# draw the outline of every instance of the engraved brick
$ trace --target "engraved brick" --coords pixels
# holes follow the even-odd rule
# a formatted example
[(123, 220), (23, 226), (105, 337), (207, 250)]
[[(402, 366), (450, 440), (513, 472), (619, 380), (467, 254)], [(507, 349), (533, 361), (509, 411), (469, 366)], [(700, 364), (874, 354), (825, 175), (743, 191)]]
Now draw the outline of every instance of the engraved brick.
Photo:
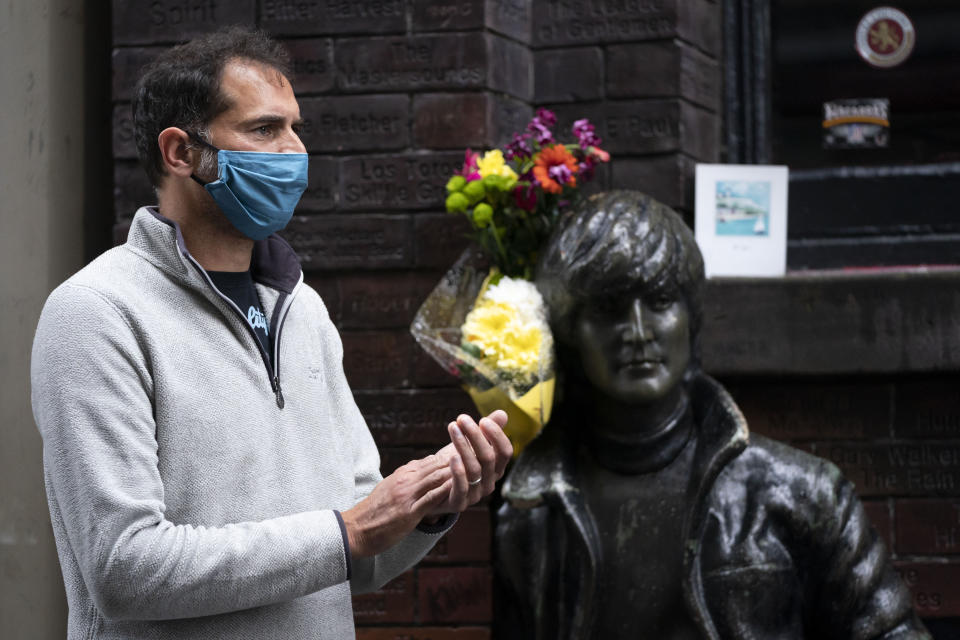
[(499, 36), (492, 34), (485, 34), (488, 61), (487, 80), (486, 86), (492, 90), (502, 92), (526, 101), (532, 101), (534, 96), (534, 55), (528, 47)]
[(407, 146), (409, 139), (408, 121), (409, 99), (404, 95), (370, 95), (366, 96), (311, 97), (301, 98), (299, 102), (304, 122), (301, 137), (308, 152), (323, 152), (351, 150), (382, 150), (397, 149)]
[(439, 364), (419, 346), (414, 346), (413, 369), (414, 385), (418, 387), (456, 387), (460, 385), (458, 378)]
[(377, 591), (353, 596), (353, 608), (356, 624), (373, 623), (408, 623), (414, 621), (415, 589), (412, 570), (402, 574)]
[(114, 45), (131, 44), (152, 44), (182, 42), (227, 24), (254, 24), (256, 0), (234, 0), (227, 2), (220, 0), (156, 0), (146, 3), (135, 0), (113, 0), (113, 41)]
[(514, 132), (524, 128), (531, 114), (529, 107), (516, 101), (486, 93), (458, 93), (454, 94), (429, 94), (414, 96), (414, 119), (413, 132), (414, 142), (417, 147), (435, 149), (492, 148), (506, 143)]
[(680, 100), (645, 100), (641, 101), (610, 102), (587, 105), (562, 105), (554, 107), (558, 117), (557, 131), (565, 136), (576, 119), (587, 117), (597, 128), (597, 132), (603, 139), (603, 147), (614, 154), (643, 154), (681, 151), (699, 160), (714, 160), (718, 154), (720, 122), (717, 116)]
[(693, 48), (678, 41), (669, 41), (610, 46), (607, 51), (606, 90), (609, 97), (619, 98), (642, 97), (663, 97), (680, 96), (714, 111), (719, 108), (720, 94), (720, 71), (716, 62)]
[(491, 632), (489, 628), (472, 626), (451, 628), (443, 627), (381, 627), (357, 628), (356, 633), (357, 640), (490, 640)]
[(129, 161), (119, 161), (114, 164), (114, 212), (117, 220), (131, 219), (139, 207), (156, 204), (157, 200), (156, 195), (144, 171), (137, 162)]
[(382, 33), (403, 32), (406, 27), (407, 0), (260, 0), (259, 5), (259, 25), (270, 33), (285, 35), (336, 35), (346, 33)]
[(913, 443), (864, 444), (838, 443), (817, 443), (818, 454), (834, 462), (855, 485), (858, 494), (864, 496), (951, 496), (960, 495), (960, 445), (951, 443), (940, 444), (927, 442)]
[(297, 209), (299, 213), (314, 211), (325, 211), (335, 208), (338, 196), (339, 182), (339, 161), (333, 158), (316, 156), (310, 156), (308, 171), (308, 185), (301, 199)]
[(485, 87), (487, 79), (487, 39), (483, 33), (476, 33), (402, 37), (347, 39), (338, 40), (335, 46), (338, 85), (342, 90), (367, 92), (384, 91), (403, 91), (425, 89), (476, 89)]
[(604, 83), (603, 52), (597, 47), (579, 47), (566, 49), (552, 49), (535, 52), (535, 94), (538, 101), (547, 102), (567, 102), (599, 99), (603, 97)]
[(406, 216), (371, 215), (348, 215), (295, 216), (282, 234), (298, 253), (304, 270), (327, 269), (371, 269), (409, 266), (411, 259), (410, 219)]
[(412, 22), (414, 31), (444, 31), (453, 30), (457, 31), (481, 28), (484, 24), (484, 10), (485, 0), (414, 0), (412, 8)]
[(461, 513), (457, 522), (451, 530), (438, 540), (436, 544), (423, 560), (424, 563), (448, 564), (452, 563), (489, 562), (491, 557), (491, 535), (490, 514), (488, 508), (474, 507)]
[(419, 590), (419, 608), (421, 619), (427, 623), (448, 622), (489, 622), (492, 617), (492, 576), (490, 568), (456, 567), (445, 567), (441, 568), (418, 568)]
[(411, 352), (414, 347), (413, 342), (406, 331), (343, 331), (341, 335), (344, 350), (343, 363), (346, 375), (352, 389), (374, 389), (401, 388), (409, 385)]
[(445, 199), (445, 184), (454, 171), (462, 167), (463, 153), (426, 154), (420, 153), (401, 156), (375, 156), (353, 157), (344, 159), (341, 166), (340, 208), (352, 210), (365, 210), (443, 208)]
[(291, 81), (297, 94), (326, 92), (333, 88), (335, 80), (335, 74), (332, 55), (333, 51), (332, 39), (326, 38), (304, 38), (284, 41), (284, 45), (290, 53)]
[(469, 223), (463, 214), (419, 214), (414, 216), (414, 262), (417, 267), (432, 267), (444, 269), (448, 268), (455, 262), (470, 243), (468, 236)]
[(133, 121), (130, 103), (122, 103), (113, 106), (112, 129), (112, 150), (114, 159), (137, 159), (137, 152), (135, 144)]
[(533, 12), (532, 39), (535, 46), (559, 46), (563, 45), (658, 40), (679, 37), (711, 52), (717, 52), (719, 44), (719, 9), (718, 4), (704, 0), (533, 0)]
[(486, 0), (486, 26), (493, 30), (506, 35), (521, 42), (529, 44), (531, 40), (532, 16), (534, 3), (530, 0)]
[(896, 551), (902, 554), (960, 554), (960, 500), (936, 499), (921, 499), (909, 500), (896, 500), (895, 506), (896, 524)]
[(393, 273), (380, 272), (361, 274), (345, 274), (339, 279), (343, 298), (342, 321), (344, 327), (361, 329), (374, 328), (408, 328), (416, 312), (426, 297), (436, 284), (440, 277), (440, 273), (415, 271)]
[(450, 442), (446, 428), (448, 423), (462, 413), (470, 413), (475, 411), (468, 395), (459, 389), (356, 392), (355, 398), (379, 447), (418, 446), (434, 447), (434, 451)]
[(114, 101), (130, 100), (133, 96), (133, 90), (141, 74), (142, 69), (168, 47), (120, 47), (114, 49), (112, 53), (112, 97)]
[(895, 386), (895, 408), (894, 431), (897, 437), (937, 437), (952, 438), (960, 436), (960, 396), (957, 392), (960, 382), (956, 376), (941, 375), (936, 377), (900, 382)]
[(888, 550), (893, 550), (892, 539), (893, 541), (892, 530), (893, 530), (889, 507), (886, 501), (867, 500), (862, 502), (867, 517), (871, 524), (883, 540)]
[(333, 275), (328, 273), (318, 273), (314, 272), (305, 274), (304, 279), (305, 283), (313, 288), (320, 295), (323, 302), (333, 323), (339, 327), (340, 325), (340, 300), (339, 277)]
[(955, 588), (960, 578), (960, 564), (940, 564), (912, 562), (896, 562), (895, 567), (912, 593), (913, 605), (918, 615), (922, 617), (945, 617), (960, 616), (960, 592)]
[(753, 382), (734, 391), (734, 397), (747, 419), (750, 429), (776, 439), (789, 440), (829, 439), (834, 440), (877, 439), (889, 436), (890, 406), (890, 386), (881, 384), (832, 384), (795, 382), (787, 383), (765, 383)]
[(648, 194), (663, 203), (678, 209), (692, 210), (694, 206), (694, 170), (695, 162), (682, 154), (672, 154), (640, 158), (616, 158), (610, 163), (611, 179), (611, 189), (635, 189)]

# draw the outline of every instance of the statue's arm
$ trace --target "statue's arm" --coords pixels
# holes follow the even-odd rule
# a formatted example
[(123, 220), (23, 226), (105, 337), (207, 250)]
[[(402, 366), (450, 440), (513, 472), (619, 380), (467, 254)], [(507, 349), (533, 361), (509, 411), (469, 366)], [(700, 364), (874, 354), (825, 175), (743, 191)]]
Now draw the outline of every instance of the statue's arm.
[(542, 558), (545, 553), (542, 540), (543, 534), (542, 520), (545, 507), (515, 508), (507, 502), (500, 509), (497, 516), (495, 569), (499, 596), (496, 619), (496, 637), (505, 640), (530, 640), (540, 636), (536, 630), (537, 620), (535, 613), (540, 607), (540, 596), (545, 588), (542, 582), (545, 577), (534, 568), (539, 565), (536, 558)]
[(913, 610), (910, 593), (893, 567), (885, 545), (871, 525), (852, 485), (833, 464), (823, 460), (816, 481), (817, 508), (812, 515), (810, 532), (814, 539), (814, 552), (810, 559), (807, 602), (814, 604), (806, 614), (811, 626), (820, 627), (815, 637), (896, 640), (916, 639), (929, 640), (931, 636)]

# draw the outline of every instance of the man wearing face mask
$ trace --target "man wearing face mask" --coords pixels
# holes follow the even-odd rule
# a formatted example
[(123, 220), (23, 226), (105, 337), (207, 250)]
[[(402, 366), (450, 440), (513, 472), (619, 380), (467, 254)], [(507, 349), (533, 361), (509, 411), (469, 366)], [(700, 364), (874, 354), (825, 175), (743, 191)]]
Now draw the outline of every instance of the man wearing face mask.
[(134, 119), (139, 157), (156, 189), (159, 204), (136, 212), (126, 244), (105, 253), (54, 291), (45, 306), (35, 338), (31, 372), (33, 412), (43, 438), (46, 488), (68, 598), (70, 638), (354, 638), (350, 593), (375, 589), (417, 562), (455, 521), (455, 514), (490, 493), (512, 454), (501, 411), (479, 421), (461, 415), (447, 426), (451, 442), (430, 457), (412, 461), (382, 479), (378, 453), (343, 375), (341, 342), (320, 297), (305, 283), (294, 250), (274, 233), (286, 226), (307, 183), (307, 154), (297, 134), (301, 113), (287, 77), (285, 51), (263, 34), (233, 27), (169, 50), (146, 69), (135, 92)]

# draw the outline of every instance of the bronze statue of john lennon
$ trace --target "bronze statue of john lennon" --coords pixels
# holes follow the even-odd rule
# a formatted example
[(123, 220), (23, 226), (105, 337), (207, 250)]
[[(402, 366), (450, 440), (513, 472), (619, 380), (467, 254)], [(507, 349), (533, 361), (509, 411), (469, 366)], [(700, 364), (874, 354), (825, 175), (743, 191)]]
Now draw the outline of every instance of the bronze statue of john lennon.
[(690, 230), (674, 212), (641, 193), (618, 191), (597, 195), (562, 219), (542, 255), (536, 280), (549, 310), (563, 383), (552, 421), (520, 456), (504, 484), (496, 534), (498, 578), (502, 587), (497, 637), (530, 640), (650, 638), (659, 640), (710, 639), (929, 638), (849, 482), (827, 461), (749, 432), (744, 418), (724, 388), (699, 370), (698, 339), (702, 316), (703, 261)]

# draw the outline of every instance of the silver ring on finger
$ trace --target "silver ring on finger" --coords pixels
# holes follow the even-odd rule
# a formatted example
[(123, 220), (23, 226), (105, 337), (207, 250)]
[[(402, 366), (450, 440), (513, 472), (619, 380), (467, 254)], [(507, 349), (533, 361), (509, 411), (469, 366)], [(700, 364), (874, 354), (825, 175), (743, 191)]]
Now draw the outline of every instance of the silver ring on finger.
[(469, 486), (474, 486), (478, 485), (481, 481), (483, 477), (479, 477), (475, 480), (471, 481), (468, 482)]

